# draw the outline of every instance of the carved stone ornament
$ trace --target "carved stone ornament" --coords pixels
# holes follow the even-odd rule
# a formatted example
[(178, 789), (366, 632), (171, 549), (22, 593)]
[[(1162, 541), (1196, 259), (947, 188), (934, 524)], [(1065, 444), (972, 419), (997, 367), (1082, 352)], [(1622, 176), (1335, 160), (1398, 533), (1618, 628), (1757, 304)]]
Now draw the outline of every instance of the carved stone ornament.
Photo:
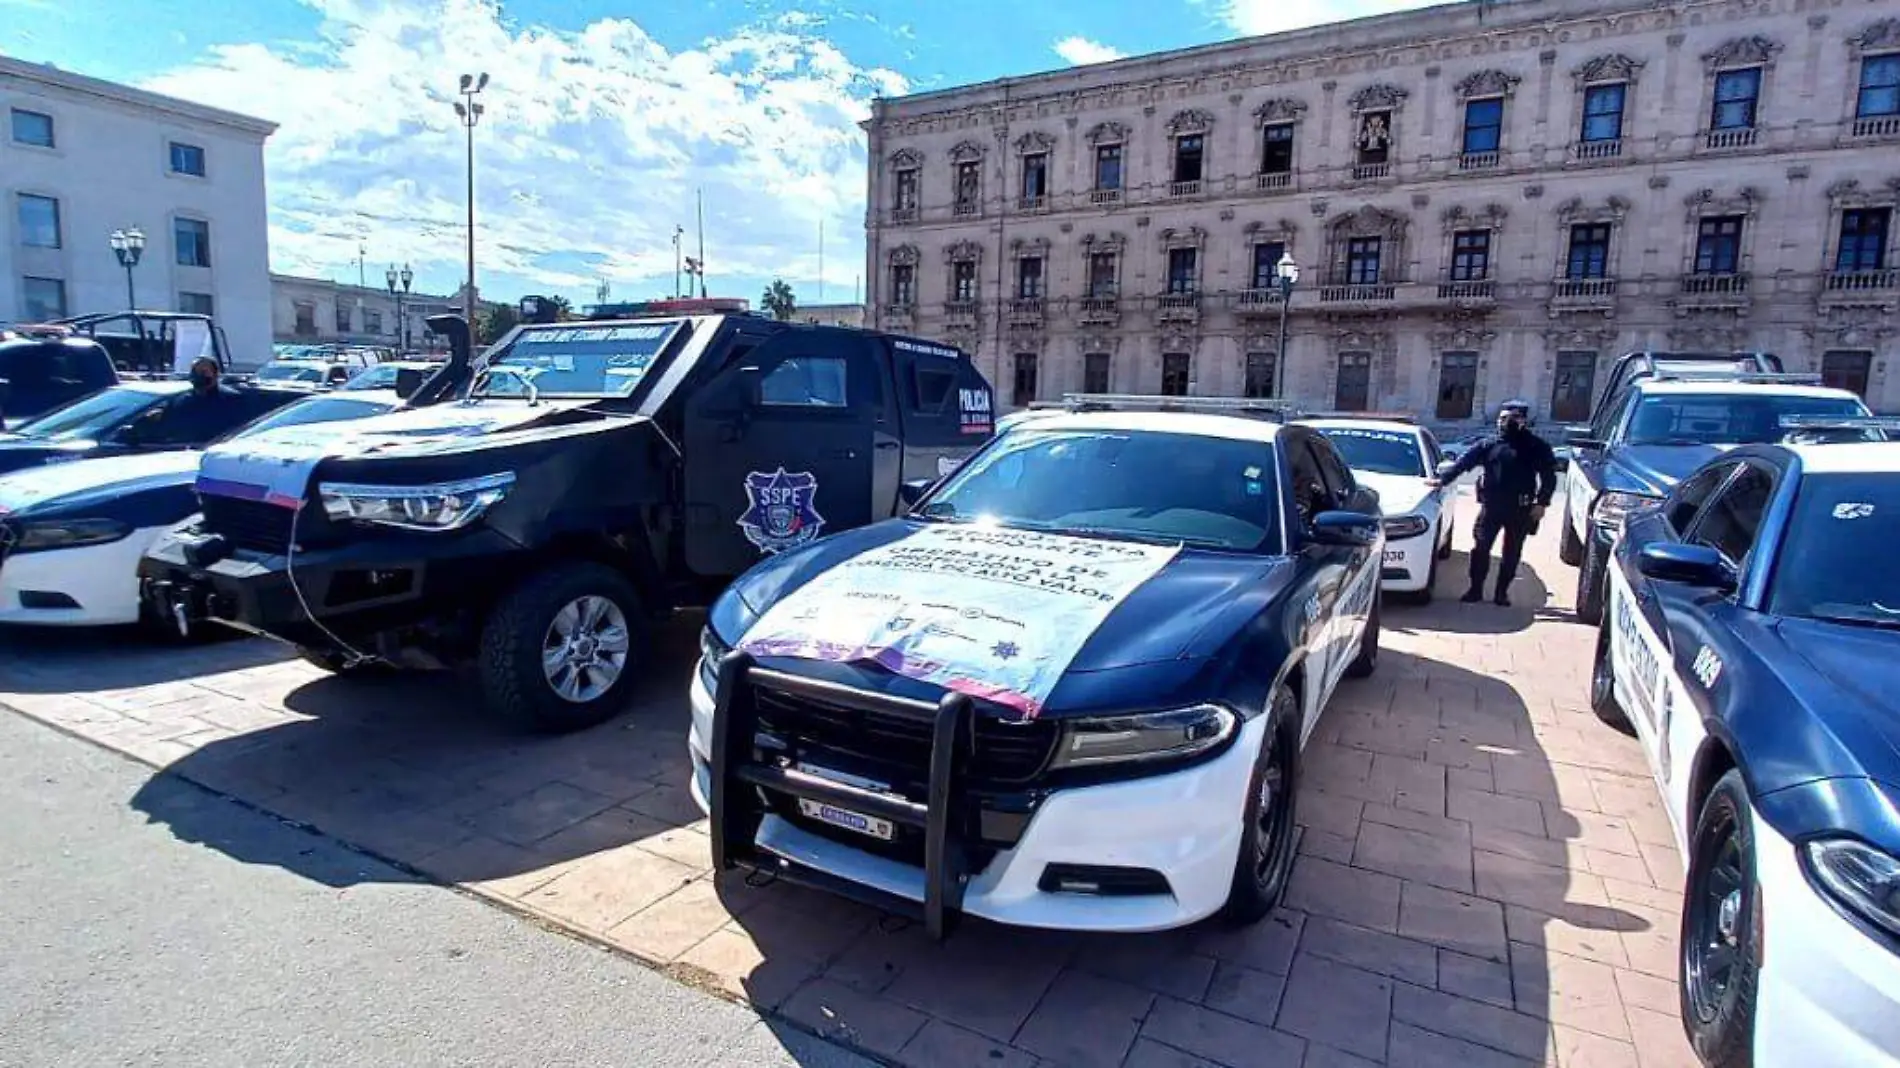
[(1835, 182), (1826, 189), (1826, 194), (1832, 206), (1838, 209), (1847, 209), (1895, 205), (1900, 199), (1900, 175), (1877, 185), (1865, 185), (1856, 179), (1847, 179)]
[(1046, 237), (1038, 237), (1031, 239), (1016, 237), (1011, 240), (1010, 245), (1012, 252), (1019, 256), (1028, 256), (1032, 257), (1045, 255), (1050, 247), (1050, 240)]
[(1159, 247), (1164, 250), (1176, 248), (1197, 247), (1204, 246), (1208, 232), (1199, 226), (1191, 226), (1184, 229), (1164, 228), (1159, 231), (1158, 238)]
[(963, 163), (979, 161), (984, 157), (984, 147), (979, 143), (971, 139), (957, 143), (950, 151), (949, 156), (954, 163)]
[(1849, 43), (1857, 54), (1900, 48), (1900, 18), (1890, 18), (1874, 22), (1849, 39)]
[(983, 250), (982, 244), (967, 239), (955, 242), (945, 248), (944, 252), (945, 260), (951, 263), (981, 261)]
[(1115, 144), (1125, 142), (1128, 135), (1127, 127), (1121, 123), (1113, 121), (1104, 121), (1090, 128), (1086, 136), (1091, 145)]
[(1521, 80), (1519, 76), (1495, 69), (1486, 69), (1470, 73), (1455, 84), (1455, 92), (1459, 99), (1479, 99), (1493, 97), (1510, 97)]
[(1079, 240), (1079, 244), (1091, 252), (1120, 252), (1126, 244), (1126, 236), (1118, 232), (1112, 232), (1105, 235), (1085, 234)]
[(1569, 328), (1559, 327), (1546, 330), (1542, 332), (1546, 350), (1594, 351), (1599, 352), (1614, 348), (1618, 333), (1614, 328)]
[(1571, 197), (1558, 206), (1556, 213), (1561, 223), (1620, 222), (1626, 216), (1631, 204), (1625, 197), (1612, 195), (1596, 206), (1588, 205), (1579, 197)]
[(1712, 70), (1769, 65), (1783, 48), (1780, 44), (1760, 35), (1732, 38), (1701, 57), (1705, 65)]
[(1407, 90), (1385, 83), (1378, 83), (1362, 89), (1349, 98), (1349, 105), (1355, 113), (1373, 110), (1390, 110), (1399, 108), (1410, 94)]
[(1408, 225), (1407, 217), (1399, 213), (1384, 210), (1368, 204), (1349, 214), (1340, 216), (1328, 224), (1328, 229), (1336, 235), (1363, 236), (1381, 236), (1395, 241), (1402, 238)]
[(1014, 147), (1019, 154), (1026, 154), (1046, 153), (1052, 150), (1056, 144), (1056, 140), (1053, 136), (1041, 131), (1030, 131), (1017, 138), (1014, 143)]
[(1446, 328), (1430, 331), (1429, 336), (1435, 351), (1478, 351), (1482, 353), (1498, 335), (1496, 330), (1474, 328), (1468, 325), (1447, 323)]
[(1532, 183), (1524, 186), (1522, 193), (1525, 199), (1537, 199), (1542, 197), (1544, 193), (1544, 186), (1540, 183)]
[(900, 266), (918, 264), (920, 257), (919, 251), (915, 245), (909, 244), (903, 244), (894, 247), (888, 252), (889, 264)]
[(1644, 66), (1643, 62), (1619, 53), (1611, 53), (1594, 58), (1573, 70), (1573, 77), (1579, 87), (1598, 83), (1635, 82)]
[(1476, 212), (1469, 211), (1460, 204), (1446, 208), (1440, 215), (1446, 231), (1480, 229), (1500, 230), (1508, 216), (1508, 209), (1501, 204), (1493, 202)]
[(891, 154), (889, 161), (893, 169), (899, 170), (920, 168), (925, 160), (922, 153), (915, 149), (906, 147), (899, 149)]
[(1744, 187), (1732, 196), (1718, 196), (1713, 189), (1705, 188), (1696, 191), (1685, 198), (1684, 203), (1692, 220), (1700, 217), (1731, 214), (1750, 215), (1756, 211), (1762, 196), (1760, 190), (1753, 187)]
[(1207, 132), (1213, 124), (1214, 116), (1212, 112), (1202, 109), (1184, 109), (1173, 114), (1166, 123), (1166, 129), (1171, 136), (1198, 134)]
[(1653, 190), (1659, 190), (1667, 188), (1670, 183), (1670, 176), (1661, 174), (1656, 174), (1650, 176), (1647, 182), (1648, 187)]
[(1796, 164), (1788, 167), (1786, 171), (1786, 178), (1790, 181), (1803, 181), (1811, 176), (1811, 167), (1806, 164)]
[(1307, 105), (1298, 99), (1287, 97), (1268, 99), (1253, 110), (1253, 115), (1262, 124), (1293, 122), (1301, 119), (1307, 110)]

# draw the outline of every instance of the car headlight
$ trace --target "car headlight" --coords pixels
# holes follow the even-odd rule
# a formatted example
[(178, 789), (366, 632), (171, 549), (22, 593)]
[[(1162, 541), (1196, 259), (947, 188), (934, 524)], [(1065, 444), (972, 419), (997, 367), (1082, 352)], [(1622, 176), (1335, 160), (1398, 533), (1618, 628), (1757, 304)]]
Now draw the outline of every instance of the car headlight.
[(467, 526), (507, 495), (515, 480), (514, 472), (503, 472), (477, 478), (418, 486), (403, 486), (327, 483), (319, 484), (319, 495), (327, 516), (336, 521), (352, 521), (420, 531), (448, 531)]
[(97, 518), (89, 519), (48, 520), (21, 523), (11, 551), (18, 553), (63, 549), (110, 543), (127, 537), (133, 529), (127, 524), (116, 520)]
[(1079, 719), (1067, 723), (1052, 768), (1069, 768), (1190, 758), (1222, 745), (1234, 735), (1240, 719), (1232, 710), (1220, 705), (1204, 704), (1168, 711), (1121, 716)]
[(1430, 522), (1426, 517), (1416, 514), (1398, 515), (1382, 519), (1385, 534), (1388, 540), (1398, 540), (1425, 534), (1430, 529)]
[(1900, 937), (1900, 860), (1866, 843), (1854, 839), (1828, 838), (1806, 842), (1805, 852), (1809, 869), (1818, 885), (1844, 907), (1890, 935)]
[(709, 695), (716, 695), (719, 663), (731, 650), (709, 626), (702, 628), (700, 639), (701, 657), (698, 666), (699, 677)]
[(1591, 513), (1592, 522), (1602, 526), (1612, 533), (1620, 532), (1627, 512), (1655, 503), (1659, 498), (1633, 493), (1611, 491), (1600, 494)]

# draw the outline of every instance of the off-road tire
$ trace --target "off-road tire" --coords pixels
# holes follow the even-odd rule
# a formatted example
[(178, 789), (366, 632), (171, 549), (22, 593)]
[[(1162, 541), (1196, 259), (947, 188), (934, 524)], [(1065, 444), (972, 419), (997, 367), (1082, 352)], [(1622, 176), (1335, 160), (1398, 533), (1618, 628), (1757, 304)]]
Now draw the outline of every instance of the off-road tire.
[[(1759, 890), (1754, 868), (1751, 806), (1739, 770), (1731, 769), (1716, 783), (1701, 806), (1691, 844), (1689, 870), (1685, 885), (1679, 960), (1679, 988), (1685, 1032), (1701, 1063), (1718, 1068), (1752, 1068), (1759, 951), (1754, 920)], [(1691, 962), (1699, 947), (1713, 860), (1720, 851), (1719, 837), (1732, 834), (1739, 851), (1741, 877), (1739, 919), (1736, 929), (1735, 964), (1727, 987), (1704, 1014), (1691, 987)]]
[[(628, 690), (648, 659), (645, 607), (633, 585), (617, 571), (600, 563), (582, 562), (556, 565), (525, 579), (494, 606), (483, 627), (478, 653), (479, 676), (489, 708), (502, 719), (521, 728), (544, 733), (566, 733), (598, 725), (622, 712)], [(556, 693), (542, 667), (542, 646), (556, 612), (585, 595), (611, 599), (627, 622), (629, 641), (627, 660), (617, 679), (600, 696), (584, 702), (570, 702)]]
[(1367, 622), (1363, 631), (1355, 658), (1343, 672), (1346, 677), (1358, 679), (1371, 676), (1377, 668), (1381, 622), (1381, 594), (1375, 589)]
[(1575, 612), (1579, 621), (1589, 625), (1598, 625), (1604, 616), (1604, 602), (1607, 591), (1607, 574), (1609, 549), (1593, 536), (1586, 542), (1578, 578)]
[(1590, 684), (1590, 701), (1592, 711), (1600, 721), (1625, 734), (1634, 734), (1633, 726), (1615, 694), (1611, 644), (1613, 639), (1609, 614), (1606, 612), (1599, 624)]
[[(1300, 760), (1298, 750), (1299, 699), (1284, 682), (1274, 689), (1267, 713), (1267, 728), (1258, 752), (1243, 808), (1241, 842), (1229, 895), (1219, 914), (1221, 921), (1239, 926), (1255, 923), (1267, 917), (1282, 899), (1296, 859)], [(1275, 832), (1263, 848), (1260, 836), (1263, 782), (1277, 764), (1279, 785), (1275, 793)]]
[(1564, 565), (1575, 567), (1582, 563), (1584, 554), (1584, 544), (1577, 534), (1574, 527), (1566, 517), (1560, 533), (1559, 558)]

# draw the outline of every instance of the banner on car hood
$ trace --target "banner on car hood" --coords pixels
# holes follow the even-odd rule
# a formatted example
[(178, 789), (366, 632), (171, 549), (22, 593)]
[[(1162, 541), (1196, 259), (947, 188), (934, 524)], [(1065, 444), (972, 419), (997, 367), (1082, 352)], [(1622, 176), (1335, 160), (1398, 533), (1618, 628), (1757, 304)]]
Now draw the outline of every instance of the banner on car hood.
[(1169, 563), (1177, 548), (970, 525), (931, 526), (833, 567), (767, 610), (742, 638), (740, 647), (756, 656), (784, 656), (839, 662), (872, 661), (895, 673), (1008, 706), (1030, 717), (1037, 715), (1072, 660), (1103, 621), (1130, 594)]
[(14, 513), (87, 493), (108, 489), (127, 494), (156, 486), (185, 484), (198, 465), (199, 455), (196, 451), (181, 450), (56, 464), (14, 473), (0, 480), (0, 513)]

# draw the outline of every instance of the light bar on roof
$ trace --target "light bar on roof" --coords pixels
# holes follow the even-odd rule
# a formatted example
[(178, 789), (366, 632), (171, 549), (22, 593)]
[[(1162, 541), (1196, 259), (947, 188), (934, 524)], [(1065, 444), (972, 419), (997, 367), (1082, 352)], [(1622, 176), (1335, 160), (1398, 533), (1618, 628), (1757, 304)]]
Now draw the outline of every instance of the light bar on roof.
[(1062, 400), (1063, 405), (1070, 409), (1123, 410), (1132, 409), (1273, 414), (1282, 416), (1295, 410), (1291, 403), (1275, 400), (1238, 397), (1065, 393)]
[(1645, 380), (1654, 382), (1687, 381), (1733, 382), (1749, 384), (1778, 384), (1821, 385), (1824, 381), (1820, 374), (1808, 372), (1745, 372), (1718, 369), (1680, 368), (1657, 374)]
[(1784, 429), (1858, 429), (1892, 431), (1900, 431), (1900, 416), (1836, 416), (1813, 414), (1783, 414), (1778, 417), (1778, 425)]

